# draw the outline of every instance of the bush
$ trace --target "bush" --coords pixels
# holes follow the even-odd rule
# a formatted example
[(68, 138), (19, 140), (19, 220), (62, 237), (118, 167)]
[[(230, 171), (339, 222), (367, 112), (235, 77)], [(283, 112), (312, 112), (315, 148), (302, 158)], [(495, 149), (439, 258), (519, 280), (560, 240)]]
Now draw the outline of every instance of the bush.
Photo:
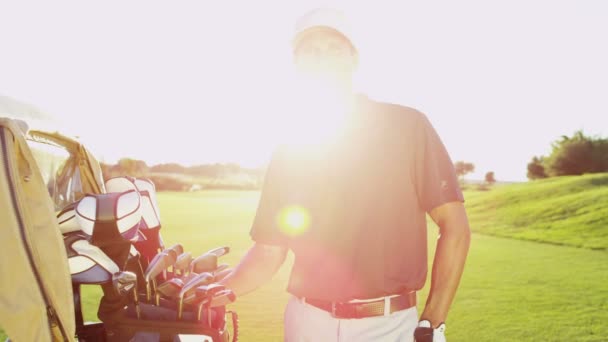
[(527, 175), (528, 179), (532, 180), (537, 179), (547, 178), (547, 176), (543, 162), (543, 158), (542, 156), (540, 157), (534, 156), (532, 160), (527, 166), (527, 171), (528, 169)]
[(464, 179), (464, 177), (466, 174), (474, 172), (475, 168), (474, 164), (473, 163), (469, 163), (462, 161), (457, 161), (454, 165), (455, 172), (456, 174), (459, 178), (461, 183), (463, 183)]
[(547, 159), (545, 163), (545, 167), (549, 176), (578, 175), (589, 173), (608, 172), (608, 139), (597, 138), (585, 136), (582, 131), (578, 131), (571, 137), (563, 136), (562, 139), (553, 143), (553, 149), (551, 154)]
[(552, 153), (547, 157), (534, 157), (528, 165), (528, 179), (544, 178), (550, 176), (581, 175), (587, 173), (593, 173), (608, 172), (608, 139), (604, 138), (585, 136), (582, 131), (576, 131), (572, 137), (564, 136), (559, 140), (552, 143)]
[(485, 174), (485, 182), (489, 185), (493, 185), (496, 181), (495, 177), (495, 173), (492, 171), (490, 171)]
[(129, 158), (119, 159), (118, 164), (112, 165), (101, 163), (101, 167), (104, 181), (115, 177), (127, 175), (138, 178), (149, 178), (155, 183), (158, 191), (190, 191), (197, 188), (231, 190), (260, 190), (265, 170), (260, 168), (252, 169), (242, 168), (236, 164), (211, 164), (186, 167), (176, 163), (161, 164), (148, 167), (145, 162)]
[(155, 184), (157, 191), (184, 191), (189, 190), (192, 186), (191, 182), (175, 177), (170, 176), (166, 175), (151, 175), (147, 177)]

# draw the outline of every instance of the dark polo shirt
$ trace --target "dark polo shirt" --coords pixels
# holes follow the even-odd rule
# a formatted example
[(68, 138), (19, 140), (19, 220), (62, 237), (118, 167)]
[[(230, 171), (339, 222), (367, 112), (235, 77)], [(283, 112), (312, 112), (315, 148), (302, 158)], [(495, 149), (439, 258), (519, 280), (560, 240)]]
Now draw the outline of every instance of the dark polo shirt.
[[(269, 166), (256, 216), (251, 231), (252, 239), (258, 243), (285, 246), (293, 251), (295, 259), (287, 291), (297, 296), (326, 300), (341, 301), (379, 297), (422, 288), (427, 276), (427, 244), (426, 213), (445, 203), (463, 200), (452, 162), (443, 144), (425, 115), (411, 108), (372, 101), (362, 96), (357, 99), (356, 109), (338, 139), (324, 146), (305, 147), (285, 145), (276, 150)], [(283, 218), (295, 208), (300, 217), (306, 216), (303, 226), (293, 230), (283, 224)]]

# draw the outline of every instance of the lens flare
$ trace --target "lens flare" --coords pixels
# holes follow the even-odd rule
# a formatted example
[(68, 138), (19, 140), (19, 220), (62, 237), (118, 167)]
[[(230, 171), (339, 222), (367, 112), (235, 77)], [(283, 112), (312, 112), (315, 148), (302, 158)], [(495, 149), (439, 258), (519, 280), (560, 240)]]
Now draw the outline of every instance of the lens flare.
[(280, 213), (278, 219), (278, 223), (281, 230), (288, 235), (293, 236), (301, 235), (302, 233), (306, 232), (309, 226), (310, 222), (310, 216), (308, 212), (305, 208), (297, 206), (291, 206), (283, 209)]

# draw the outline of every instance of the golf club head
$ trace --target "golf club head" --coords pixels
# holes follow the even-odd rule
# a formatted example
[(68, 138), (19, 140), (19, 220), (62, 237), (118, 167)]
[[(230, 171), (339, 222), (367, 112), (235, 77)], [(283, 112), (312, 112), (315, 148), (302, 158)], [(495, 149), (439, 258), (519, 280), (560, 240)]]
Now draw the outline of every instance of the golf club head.
[(223, 285), (215, 283), (211, 283), (213, 284), (199, 286), (185, 295), (184, 300), (184, 304), (193, 304), (200, 303), (208, 299), (216, 293), (226, 289), (227, 288)]
[[(221, 270), (217, 271), (217, 269), (214, 273), (214, 277), (215, 277), (214, 281), (216, 281), (216, 282), (221, 280), (228, 276), (233, 270), (232, 268), (228, 268)], [(219, 270), (219, 267), (218, 268)]]
[(213, 272), (217, 269), (218, 265), (218, 256), (215, 254), (211, 254), (207, 253), (198, 257), (192, 261), (190, 267), (190, 271), (196, 273)]
[(184, 285), (179, 294), (178, 299), (178, 320), (182, 319), (184, 300), (185, 297), (193, 295), (191, 293), (197, 286), (201, 285), (205, 285), (213, 282), (214, 277), (211, 273), (205, 272), (195, 275), (189, 282)]
[(195, 289), (196, 297), (197, 297), (202, 300), (206, 297), (211, 297), (215, 295), (217, 293), (222, 291), (226, 289), (227, 288), (223, 285), (215, 283), (212, 284), (199, 286)]
[(188, 275), (181, 278), (183, 281), (185, 285), (187, 283), (199, 274), (192, 272), (191, 271)]
[(162, 295), (163, 297), (170, 298), (178, 297), (177, 296), (181, 290), (184, 285), (183, 281), (178, 278), (173, 278), (159, 285), (156, 290), (158, 294)]
[(154, 278), (164, 270), (169, 267), (175, 263), (175, 258), (171, 255), (175, 253), (167, 253), (165, 250), (157, 255), (148, 266), (145, 273), (145, 278), (147, 282)]
[(150, 266), (151, 265), (155, 263), (159, 261), (158, 260), (162, 255), (162, 251), (158, 253), (157, 253), (148, 264), (148, 269)]
[(213, 307), (224, 306), (228, 304), (232, 303), (236, 301), (236, 296), (232, 290), (228, 289), (224, 289), (224, 290), (218, 292), (213, 295), (209, 304), (208, 303), (209, 307)]
[(213, 254), (217, 256), (218, 257), (220, 257), (229, 253), (230, 251), (230, 247), (226, 246), (221, 247), (215, 248), (205, 253), (206, 254)]
[(215, 274), (216, 274), (225, 270), (229, 268), (230, 266), (227, 264), (223, 263), (223, 264), (218, 265), (216, 269), (212, 272)]
[[(225, 288), (216, 292), (212, 295), (207, 294), (197, 305), (197, 320), (201, 322), (203, 309), (206, 309), (210, 313), (211, 308), (221, 306), (225, 306), (232, 303), (236, 300), (236, 296), (232, 290)], [(210, 315), (208, 314), (207, 316), (209, 320), (207, 324), (211, 325)]]
[(162, 253), (166, 253), (173, 261), (173, 264), (176, 261), (179, 254), (178, 253), (175, 249), (167, 249), (162, 252)]
[(189, 267), (193, 259), (192, 255), (188, 252), (184, 252), (178, 256), (176, 261), (174, 265), (174, 269), (178, 270), (184, 274), (185, 272)]
[(153, 264), (157, 262), (159, 258), (163, 257), (165, 255), (169, 255), (169, 257), (173, 258), (174, 263), (177, 258), (177, 256), (182, 253), (177, 253), (180, 252), (178, 251), (183, 249), (180, 244), (176, 244), (170, 248), (164, 250), (155, 255), (153, 259), (149, 262), (148, 267), (148, 268)]
[(184, 298), (184, 295), (188, 292), (194, 289), (199, 286), (204, 285), (210, 284), (214, 280), (214, 276), (210, 273), (206, 272), (198, 274), (194, 277), (182, 287), (182, 288), (179, 295), (180, 298)]
[(128, 293), (136, 287), (137, 283), (137, 277), (134, 273), (126, 271), (121, 271), (123, 272), (118, 272), (112, 275), (112, 281), (113, 287), (119, 295), (124, 295)]
[(178, 243), (174, 245), (169, 248), (165, 249), (165, 251), (168, 250), (172, 250), (177, 254), (175, 255), (179, 255), (185, 252), (182, 245)]

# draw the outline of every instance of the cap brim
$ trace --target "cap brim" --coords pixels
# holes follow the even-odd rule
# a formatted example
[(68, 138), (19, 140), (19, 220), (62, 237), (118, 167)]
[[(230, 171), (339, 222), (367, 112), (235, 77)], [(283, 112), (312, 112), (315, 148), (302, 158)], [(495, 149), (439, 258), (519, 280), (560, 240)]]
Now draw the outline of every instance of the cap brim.
[(292, 47), (294, 51), (296, 48), (303, 39), (314, 33), (320, 32), (324, 32), (337, 35), (341, 37), (350, 44), (352, 48), (356, 51), (356, 48), (352, 41), (347, 34), (335, 28), (330, 26), (317, 25), (311, 27), (305, 28), (297, 32), (292, 40)]

